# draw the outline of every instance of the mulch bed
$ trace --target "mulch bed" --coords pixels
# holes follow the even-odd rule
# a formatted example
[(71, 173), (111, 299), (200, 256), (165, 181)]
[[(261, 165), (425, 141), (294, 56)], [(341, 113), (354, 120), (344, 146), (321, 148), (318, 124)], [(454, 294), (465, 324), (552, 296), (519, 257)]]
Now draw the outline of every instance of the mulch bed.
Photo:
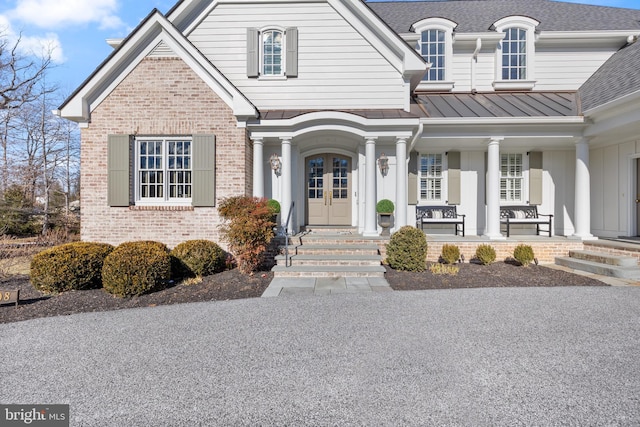
[[(131, 308), (204, 301), (214, 301), (259, 297), (268, 286), (273, 277), (272, 272), (259, 272), (251, 276), (240, 274), (237, 269), (205, 277), (200, 284), (179, 284), (161, 291), (132, 298), (117, 298), (100, 289), (66, 292), (56, 295), (45, 295), (34, 289), (27, 276), (16, 276), (0, 281), (0, 289), (20, 290), (20, 304), (17, 309), (12, 305), (0, 305), (0, 323), (16, 322), (35, 318)], [(428, 271), (417, 273), (396, 271), (387, 267), (386, 278), (394, 290), (450, 289), (457, 288), (488, 287), (557, 286), (606, 286), (603, 282), (582, 276), (541, 266), (522, 267), (502, 262), (497, 262), (487, 266), (466, 263), (459, 265), (460, 269), (456, 275), (437, 275)]]

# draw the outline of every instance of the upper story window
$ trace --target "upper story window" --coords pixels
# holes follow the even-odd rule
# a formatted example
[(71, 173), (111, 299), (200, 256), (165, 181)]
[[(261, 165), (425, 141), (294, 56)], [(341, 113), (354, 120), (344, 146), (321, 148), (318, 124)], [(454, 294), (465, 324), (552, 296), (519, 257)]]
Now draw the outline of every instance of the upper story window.
[(503, 40), (499, 43), (496, 56), (496, 76), (493, 85), (496, 90), (505, 89), (532, 89), (535, 85), (535, 29), (539, 22), (531, 18), (520, 16), (510, 16), (497, 21), (494, 25), (496, 32), (504, 34)]
[(283, 63), (283, 47), (284, 43), (283, 32), (278, 30), (268, 30), (263, 32), (262, 33), (262, 75), (267, 76), (280, 76), (284, 74)]
[(527, 34), (526, 30), (519, 28), (509, 28), (505, 30), (505, 36), (502, 42), (502, 80), (526, 80), (527, 76)]
[(263, 29), (247, 28), (247, 77), (252, 78), (260, 77), (275, 78), (286, 78), (298, 76), (298, 29), (294, 27), (290, 27), (285, 29), (270, 27)]
[(427, 63), (431, 63), (431, 67), (423, 79), (427, 81), (445, 81), (445, 32), (441, 30), (433, 29), (422, 31), (420, 42), (420, 53)]
[(413, 25), (413, 29), (419, 37), (417, 40), (417, 50), (426, 62), (430, 64), (430, 68), (425, 75), (417, 89), (420, 90), (435, 90), (439, 91), (452, 89), (454, 85), (452, 78), (453, 46), (453, 32), (457, 24), (454, 22), (441, 18), (430, 18), (419, 21)]

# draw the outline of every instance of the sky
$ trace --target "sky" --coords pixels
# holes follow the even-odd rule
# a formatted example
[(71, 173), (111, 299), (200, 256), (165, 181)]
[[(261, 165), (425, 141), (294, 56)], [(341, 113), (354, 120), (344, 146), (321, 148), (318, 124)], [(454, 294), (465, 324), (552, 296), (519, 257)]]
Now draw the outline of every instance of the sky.
[[(13, 40), (21, 36), (20, 44), (28, 54), (51, 51), (54, 62), (54, 66), (47, 75), (48, 81), (57, 84), (63, 97), (71, 94), (102, 62), (111, 53), (112, 48), (106, 43), (106, 39), (124, 37), (133, 29), (155, 8), (166, 14), (178, 0), (0, 0), (0, 35)], [(640, 9), (640, 0), (564, 0), (568, 2)]]

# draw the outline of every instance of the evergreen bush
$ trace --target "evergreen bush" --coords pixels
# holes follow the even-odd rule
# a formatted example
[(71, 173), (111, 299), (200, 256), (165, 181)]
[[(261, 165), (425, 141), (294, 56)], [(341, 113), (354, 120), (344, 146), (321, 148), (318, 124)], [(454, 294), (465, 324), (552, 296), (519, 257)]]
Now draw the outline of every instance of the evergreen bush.
[(534, 261), (535, 257), (534, 252), (531, 246), (523, 244), (519, 244), (514, 250), (514, 259), (524, 266), (528, 266), (532, 262)]
[(460, 252), (459, 248), (455, 245), (449, 244), (444, 244), (441, 253), (441, 257), (444, 262), (448, 264), (454, 264), (458, 262), (460, 258)]
[(177, 268), (172, 268), (172, 272), (174, 276), (188, 277), (191, 276), (207, 276), (224, 270), (225, 266), (226, 253), (219, 245), (214, 242), (206, 240), (189, 240), (178, 245), (169, 253), (176, 261), (173, 265)]
[(387, 245), (387, 262), (391, 268), (398, 270), (411, 271), (424, 271), (426, 267), (427, 243), (425, 234), (420, 230), (414, 227), (408, 226), (404, 226), (391, 236), (390, 242)]
[(381, 200), (377, 202), (376, 208), (376, 212), (379, 213), (393, 213), (394, 211), (394, 204), (391, 200), (387, 199), (381, 199)]
[(30, 279), (32, 284), (37, 290), (47, 293), (54, 293), (72, 290), (78, 290), (98, 288), (102, 287), (101, 272), (105, 258), (114, 250), (114, 246), (103, 243), (81, 242), (73, 242), (54, 247), (40, 252), (33, 257), (30, 267)]
[(168, 248), (163, 243), (152, 241), (135, 241), (121, 244), (105, 259), (102, 271), (103, 286), (105, 290), (114, 295), (120, 297), (135, 296), (162, 289), (166, 286), (171, 276), (171, 259)]
[(475, 257), (480, 263), (484, 265), (488, 265), (494, 262), (496, 258), (496, 254), (495, 249), (491, 246), (487, 244), (481, 244), (476, 248)]

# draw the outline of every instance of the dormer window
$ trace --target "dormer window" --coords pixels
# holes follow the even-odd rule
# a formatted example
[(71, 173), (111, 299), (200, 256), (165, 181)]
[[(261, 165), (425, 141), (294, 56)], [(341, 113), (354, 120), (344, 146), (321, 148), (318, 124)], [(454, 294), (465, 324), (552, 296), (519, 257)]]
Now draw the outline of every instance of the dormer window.
[(504, 36), (498, 47), (496, 57), (496, 77), (493, 85), (495, 90), (531, 90), (535, 85), (535, 70), (534, 66), (535, 48), (535, 29), (539, 22), (531, 18), (519, 16), (510, 16), (497, 21), (493, 26), (498, 34), (503, 32)]
[(433, 90), (438, 91), (451, 90), (454, 85), (452, 78), (453, 46), (453, 31), (457, 25), (456, 23), (442, 18), (429, 18), (419, 21), (413, 25), (413, 29), (419, 36), (416, 48), (423, 58), (430, 66), (417, 89), (420, 90)]
[(272, 27), (268, 27), (264, 29), (250, 28), (247, 29), (247, 77), (252, 78), (262, 77), (269, 78), (289, 78), (298, 76), (298, 29), (294, 27), (285, 28)]
[(505, 30), (505, 37), (502, 42), (502, 80), (526, 80), (527, 76), (527, 34), (526, 30), (519, 28), (509, 28)]

